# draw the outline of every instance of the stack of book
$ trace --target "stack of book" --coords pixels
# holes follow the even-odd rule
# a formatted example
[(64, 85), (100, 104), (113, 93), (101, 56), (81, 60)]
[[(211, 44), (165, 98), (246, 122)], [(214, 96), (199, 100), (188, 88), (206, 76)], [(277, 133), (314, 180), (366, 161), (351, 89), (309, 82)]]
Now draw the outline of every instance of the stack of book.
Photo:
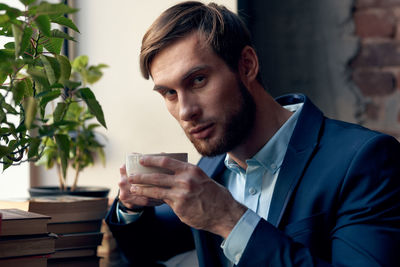
[[(65, 196), (54, 196), (31, 198), (27, 201), (24, 201), (13, 204), (29, 211), (47, 215), (51, 217), (47, 225), (47, 231), (56, 235), (55, 244), (55, 252), (48, 257), (47, 266), (55, 266), (59, 267), (66, 266), (72, 266), (76, 267), (83, 266), (99, 266), (100, 259), (97, 254), (97, 247), (102, 244), (103, 234), (101, 230), (102, 221), (106, 214), (108, 202), (108, 198), (100, 198), (86, 197), (63, 195)], [(5, 201), (0, 201), (0, 207), (5, 205)]]
[(31, 212), (15, 209), (0, 209), (0, 266), (6, 266), (21, 267), (25, 266), (42, 267), (47, 266), (47, 258), (55, 252), (55, 236), (49, 233), (48, 235), (47, 224), (51, 217)]

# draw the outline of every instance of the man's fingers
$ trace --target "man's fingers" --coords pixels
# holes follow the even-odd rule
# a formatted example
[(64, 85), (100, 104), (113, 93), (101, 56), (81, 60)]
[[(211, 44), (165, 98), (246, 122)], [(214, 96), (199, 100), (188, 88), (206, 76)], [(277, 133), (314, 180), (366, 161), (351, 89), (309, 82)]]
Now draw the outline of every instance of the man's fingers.
[(120, 192), (123, 194), (125, 192), (129, 192), (130, 188), (130, 184), (127, 180), (126, 171), (125, 165), (124, 165), (120, 167), (120, 174), (121, 178), (118, 184), (119, 188), (120, 188)]
[(184, 162), (165, 156), (142, 156), (140, 159), (140, 163), (144, 166), (149, 166), (158, 167), (170, 170), (174, 172), (176, 172), (183, 169), (188, 163)]
[(164, 203), (162, 200), (150, 198), (142, 196), (135, 196), (134, 198), (133, 196), (130, 202), (134, 202), (136, 206), (155, 206), (160, 205)]
[(153, 185), (159, 187), (172, 187), (174, 183), (174, 181), (173, 176), (165, 174), (158, 173), (155, 173), (151, 174), (136, 174), (127, 178), (127, 182), (130, 184), (149, 185)]
[(125, 175), (126, 177), (126, 166), (124, 163), (120, 168), (120, 172), (121, 176)]
[(149, 186), (132, 185), (130, 191), (137, 196), (140, 196), (158, 200), (161, 200), (168, 199), (168, 195), (169, 189), (159, 187)]

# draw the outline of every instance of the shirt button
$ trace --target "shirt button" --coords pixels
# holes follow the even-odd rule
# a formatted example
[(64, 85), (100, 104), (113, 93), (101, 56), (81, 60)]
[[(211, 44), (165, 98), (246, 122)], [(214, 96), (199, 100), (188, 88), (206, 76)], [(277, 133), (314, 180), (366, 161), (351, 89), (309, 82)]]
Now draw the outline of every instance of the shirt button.
[(277, 167), (278, 166), (274, 163), (273, 162), (270, 166), (272, 170), (275, 170)]
[(238, 263), (241, 257), (241, 255), (242, 254), (238, 253), (235, 255), (235, 259), (236, 263)]
[(258, 191), (254, 188), (252, 186), (249, 190), (249, 192), (251, 195), (255, 195), (257, 192)]

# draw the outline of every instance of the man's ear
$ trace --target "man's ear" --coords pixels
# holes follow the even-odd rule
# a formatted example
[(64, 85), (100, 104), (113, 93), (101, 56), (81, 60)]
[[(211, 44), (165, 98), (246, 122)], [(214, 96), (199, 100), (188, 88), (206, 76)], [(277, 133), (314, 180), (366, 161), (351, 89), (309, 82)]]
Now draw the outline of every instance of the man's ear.
[(255, 51), (252, 47), (248, 46), (245, 46), (242, 51), (238, 66), (239, 72), (240, 77), (242, 81), (246, 86), (250, 84), (247, 83), (253, 83), (251, 82), (255, 81), (259, 71), (259, 64), (257, 55)]

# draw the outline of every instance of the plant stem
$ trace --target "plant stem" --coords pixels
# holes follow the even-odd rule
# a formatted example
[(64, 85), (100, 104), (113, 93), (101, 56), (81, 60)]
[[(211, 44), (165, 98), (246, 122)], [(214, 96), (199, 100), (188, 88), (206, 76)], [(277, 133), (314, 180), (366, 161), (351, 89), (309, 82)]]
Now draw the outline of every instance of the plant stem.
[(80, 151), (79, 147), (77, 147), (77, 151), (76, 155), (77, 163), (75, 171), (75, 175), (73, 184), (71, 188), (71, 191), (75, 191), (75, 190), (77, 186), (78, 179), (80, 171), (79, 160), (80, 155)]
[(65, 189), (65, 180), (62, 173), (60, 165), (57, 162), (56, 165), (58, 173), (60, 187), (61, 191), (64, 191)]
[(79, 166), (75, 171), (75, 175), (73, 184), (71, 188), (71, 191), (75, 191), (75, 190), (77, 186), (78, 179), (80, 171)]

